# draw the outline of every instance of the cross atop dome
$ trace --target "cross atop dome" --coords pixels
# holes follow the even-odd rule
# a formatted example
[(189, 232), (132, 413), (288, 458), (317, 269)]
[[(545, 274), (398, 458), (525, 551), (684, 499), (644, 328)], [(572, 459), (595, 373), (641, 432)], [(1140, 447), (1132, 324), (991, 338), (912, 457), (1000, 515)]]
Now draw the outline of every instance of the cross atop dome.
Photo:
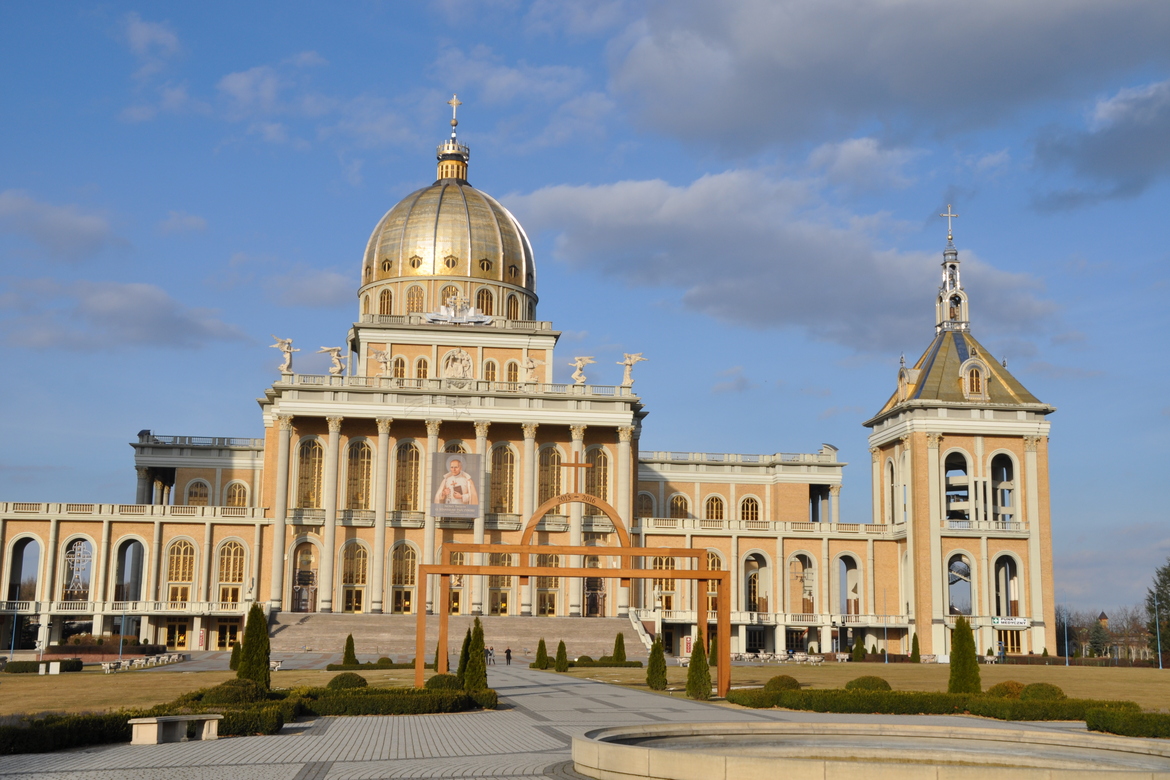
[(952, 213), (952, 204), (947, 204), (947, 213), (942, 213), (938, 216), (947, 218), (948, 222), (948, 232), (947, 239), (949, 243), (953, 240), (952, 223), (952, 219), (960, 216), (956, 213)]
[(456, 115), (458, 106), (462, 105), (462, 101), (459, 101), (456, 94), (454, 94), (451, 100), (447, 101), (448, 105), (452, 105), (452, 118), (450, 122), (452, 129), (451, 137), (454, 141), (456, 137), (456, 128), (458, 124), (457, 116)]
[(437, 149), (438, 168), (437, 179), (451, 179), (466, 182), (469, 156), (469, 148), (464, 144), (458, 142), (456, 129), (458, 125), (457, 114), (457, 108), (464, 103), (458, 99), (457, 95), (453, 94), (452, 99), (446, 102), (452, 107), (452, 117), (450, 121), (451, 131), (450, 139), (439, 145)]

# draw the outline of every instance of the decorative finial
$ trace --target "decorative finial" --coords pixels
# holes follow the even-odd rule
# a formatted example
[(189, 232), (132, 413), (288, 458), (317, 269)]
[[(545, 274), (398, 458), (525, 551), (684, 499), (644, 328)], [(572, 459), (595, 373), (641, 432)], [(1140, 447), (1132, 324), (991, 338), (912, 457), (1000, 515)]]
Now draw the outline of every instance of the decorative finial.
[(458, 124), (457, 116), (456, 115), (458, 106), (462, 105), (462, 101), (458, 100), (457, 95), (453, 94), (452, 100), (446, 102), (452, 106), (452, 118), (450, 122), (452, 129), (452, 140), (456, 137), (456, 128)]
[(1007, 359), (1006, 357), (1003, 357), (1001, 363), (1004, 368), (1007, 368), (1008, 364)]
[(959, 215), (952, 212), (952, 207), (949, 203), (947, 212), (939, 215), (940, 217), (944, 217), (948, 219), (948, 234), (947, 238), (949, 243), (953, 240), (952, 225), (952, 219), (958, 217)]
[(905, 368), (905, 356), (903, 352), (900, 357), (900, 366), (901, 368)]

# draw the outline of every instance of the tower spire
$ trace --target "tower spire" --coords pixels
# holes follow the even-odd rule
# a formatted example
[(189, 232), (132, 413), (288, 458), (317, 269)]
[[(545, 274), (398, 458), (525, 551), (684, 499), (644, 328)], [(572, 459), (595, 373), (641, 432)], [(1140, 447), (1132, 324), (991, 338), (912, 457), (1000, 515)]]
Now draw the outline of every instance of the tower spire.
[(936, 304), (936, 333), (946, 330), (969, 331), (968, 299), (961, 283), (959, 258), (957, 249), (953, 242), (953, 219), (960, 215), (953, 212), (952, 204), (947, 204), (947, 211), (938, 215), (947, 219), (947, 242), (944, 249), (942, 267), (942, 279)]
[(450, 121), (451, 131), (450, 139), (439, 145), (437, 149), (438, 166), (437, 175), (438, 180), (449, 179), (466, 182), (469, 156), (469, 149), (467, 145), (459, 143), (457, 139), (457, 108), (463, 104), (454, 93), (452, 99), (446, 102), (452, 107), (452, 117)]

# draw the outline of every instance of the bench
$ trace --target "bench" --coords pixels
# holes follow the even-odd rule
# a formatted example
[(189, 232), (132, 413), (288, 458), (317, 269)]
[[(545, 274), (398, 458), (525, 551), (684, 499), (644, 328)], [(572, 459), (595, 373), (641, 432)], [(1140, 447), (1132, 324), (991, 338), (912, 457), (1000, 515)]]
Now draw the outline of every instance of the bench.
[(196, 740), (218, 740), (218, 723), (224, 716), (220, 714), (190, 714), (183, 715), (148, 717), (130, 719), (128, 723), (132, 728), (132, 745), (150, 745), (171, 742), (187, 742), (187, 724), (191, 722), (201, 723), (196, 730)]
[(270, 671), (280, 671), (282, 666), (282, 660), (271, 661), (271, 659), (269, 663), (270, 665)]
[(677, 657), (677, 662), (678, 666), (683, 667), (688, 667), (690, 658), (681, 657)]

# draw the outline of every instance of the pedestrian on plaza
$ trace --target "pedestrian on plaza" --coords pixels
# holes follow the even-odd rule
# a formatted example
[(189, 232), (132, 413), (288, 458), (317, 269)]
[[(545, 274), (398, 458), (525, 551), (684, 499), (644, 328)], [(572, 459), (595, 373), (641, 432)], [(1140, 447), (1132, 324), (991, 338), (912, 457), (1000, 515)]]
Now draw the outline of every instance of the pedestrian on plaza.
[(506, 665), (510, 665), (512, 656), (512, 652), (508, 646), (505, 651)]
[(495, 665), (494, 647), (490, 646), (487, 650), (487, 663), (490, 665)]

